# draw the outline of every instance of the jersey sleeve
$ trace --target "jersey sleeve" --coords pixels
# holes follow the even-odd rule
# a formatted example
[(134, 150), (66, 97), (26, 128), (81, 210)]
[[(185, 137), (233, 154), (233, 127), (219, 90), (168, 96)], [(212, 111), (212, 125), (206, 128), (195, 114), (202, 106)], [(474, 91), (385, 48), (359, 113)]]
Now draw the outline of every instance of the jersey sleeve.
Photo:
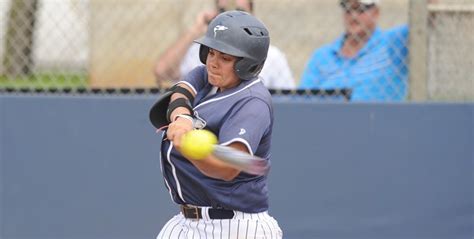
[(249, 153), (253, 155), (256, 151), (263, 136), (271, 129), (272, 115), (269, 106), (262, 100), (255, 98), (245, 102), (235, 105), (226, 118), (219, 132), (219, 143), (223, 145), (228, 145), (234, 142), (240, 142), (246, 145), (249, 151)]
[(196, 67), (187, 74), (185, 75), (183, 79), (176, 84), (183, 83), (187, 85), (192, 88), (195, 94), (205, 87), (205, 86), (207, 82), (207, 73), (205, 65)]

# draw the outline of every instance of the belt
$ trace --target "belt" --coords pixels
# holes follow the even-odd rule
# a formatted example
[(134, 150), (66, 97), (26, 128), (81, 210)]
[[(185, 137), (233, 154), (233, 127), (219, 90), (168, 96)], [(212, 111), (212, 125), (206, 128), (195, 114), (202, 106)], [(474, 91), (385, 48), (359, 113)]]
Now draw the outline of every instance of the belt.
[[(232, 219), (234, 216), (234, 212), (233, 210), (223, 209), (209, 208), (208, 210), (208, 214), (210, 219)], [(185, 218), (194, 219), (202, 219), (202, 208), (198, 207), (183, 205), (181, 205), (180, 208)]]

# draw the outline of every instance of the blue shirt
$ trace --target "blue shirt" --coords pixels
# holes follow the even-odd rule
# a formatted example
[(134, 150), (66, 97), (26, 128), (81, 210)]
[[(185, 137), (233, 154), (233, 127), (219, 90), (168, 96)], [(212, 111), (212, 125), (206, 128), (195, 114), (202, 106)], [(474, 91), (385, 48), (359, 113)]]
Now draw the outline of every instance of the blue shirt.
[[(189, 72), (182, 82), (191, 87), (196, 94), (193, 104), (195, 115), (206, 122), (206, 129), (211, 131), (218, 136), (219, 144), (228, 145), (234, 142), (239, 142), (245, 144), (251, 154), (270, 160), (270, 149), (273, 121), (273, 110), (269, 91), (258, 78), (243, 81), (235, 88), (209, 95), (213, 88), (208, 82), (206, 66), (200, 66)], [(242, 172), (233, 181), (226, 181), (209, 177), (203, 174), (190, 162), (179, 153), (168, 140), (163, 140), (161, 147), (161, 166), (166, 185), (174, 201), (179, 204), (189, 204), (197, 206), (204, 206), (230, 209), (250, 213), (262, 212), (268, 210), (268, 200), (267, 177), (252, 175)]]
[(407, 63), (407, 57), (408, 51), (407, 46), (408, 32), (408, 26), (405, 25), (384, 31), (376, 28), (371, 37), (363, 48), (353, 58), (346, 58), (339, 53), (344, 41), (344, 36), (340, 37), (331, 44), (322, 47), (314, 52), (303, 73), (300, 83), (299, 89), (317, 88), (322, 89), (349, 88), (352, 90), (351, 100), (356, 101), (394, 101), (406, 99), (407, 91), (407, 78), (408, 74)]

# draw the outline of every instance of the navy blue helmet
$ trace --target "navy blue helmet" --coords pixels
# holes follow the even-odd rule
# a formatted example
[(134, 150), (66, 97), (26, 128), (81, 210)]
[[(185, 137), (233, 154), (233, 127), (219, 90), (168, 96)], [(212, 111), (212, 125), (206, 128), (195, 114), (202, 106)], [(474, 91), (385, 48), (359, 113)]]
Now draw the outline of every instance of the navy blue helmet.
[(263, 23), (255, 17), (246, 12), (233, 10), (221, 13), (210, 22), (206, 35), (194, 41), (200, 44), (200, 59), (202, 63), (206, 64), (207, 56), (210, 48), (214, 49), (223, 53), (234, 56), (239, 58), (234, 67), (236, 74), (240, 79), (247, 80), (256, 77), (262, 69), (267, 56), (270, 40), (269, 34), (267, 29)]

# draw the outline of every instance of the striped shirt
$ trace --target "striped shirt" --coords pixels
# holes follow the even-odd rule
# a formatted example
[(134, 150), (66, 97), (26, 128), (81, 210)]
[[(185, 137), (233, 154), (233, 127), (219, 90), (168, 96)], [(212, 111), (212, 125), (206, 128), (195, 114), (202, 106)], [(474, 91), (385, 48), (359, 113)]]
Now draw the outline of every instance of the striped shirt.
[(299, 87), (301, 89), (315, 88), (322, 89), (350, 88), (352, 91), (351, 100), (356, 101), (396, 101), (405, 99), (407, 92), (407, 78), (408, 74), (407, 63), (407, 57), (408, 51), (407, 46), (408, 30), (408, 26), (405, 25), (384, 31), (376, 28), (368, 42), (354, 57), (348, 58), (341, 55), (340, 50), (344, 42), (344, 36), (340, 37), (332, 43), (316, 50), (309, 61), (303, 73)]

